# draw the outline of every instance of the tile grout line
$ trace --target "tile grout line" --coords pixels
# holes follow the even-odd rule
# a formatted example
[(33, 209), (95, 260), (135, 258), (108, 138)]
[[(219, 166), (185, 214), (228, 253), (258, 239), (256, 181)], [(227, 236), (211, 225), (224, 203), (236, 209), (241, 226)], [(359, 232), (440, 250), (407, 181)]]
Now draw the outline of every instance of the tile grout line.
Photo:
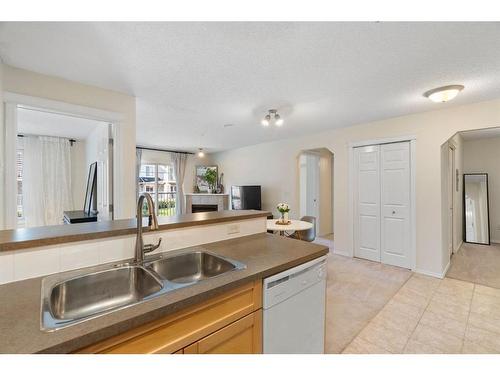
[(472, 308), (472, 302), (474, 297), (476, 286), (476, 285), (477, 284), (473, 283), (473, 288), (470, 300), (469, 309), (466, 322), (465, 328), (462, 340), (462, 344), (460, 352), (463, 354), (463, 350), (465, 341), (466, 333), (469, 326), (469, 321)]
[[(470, 309), (467, 321), (466, 329), (466, 331), (469, 326), (483, 331), (489, 334), (496, 335), (498, 337), (499, 333), (495, 331), (488, 328), (483, 327), (476, 325), (471, 324), (469, 323), (470, 317), (471, 312), (472, 314), (472, 299), (471, 301), (471, 309)], [(495, 353), (498, 354), (498, 350), (492, 347), (488, 347), (488, 345), (484, 345), (483, 343), (473, 342), (475, 341), (472, 342), (478, 345), (489, 349), (490, 350), (495, 350)], [(475, 289), (477, 285), (482, 286), (482, 284), (475, 284), (474, 282), (474, 288), (473, 290), (475, 294)], [(476, 312), (476, 314), (480, 316), (486, 315), (480, 312)], [(491, 288), (500, 290), (500, 288), (496, 288), (490, 287)], [(481, 295), (481, 292), (477, 294)], [(464, 344), (465, 342), (465, 336), (464, 338)]]
[[(404, 354), (404, 352), (409, 342), (411, 337), (416, 330), (419, 325), (421, 320), (427, 309), (432, 300), (432, 299), (437, 291), (437, 290), (441, 284), (443, 279), (442, 279), (432, 293), (426, 305), (423, 310), (423, 311), (418, 320), (414, 328), (408, 337), (406, 342), (402, 350)], [(434, 347), (431, 345), (430, 345), (430, 346)]]
[[(415, 274), (412, 270), (410, 276), (396, 291), (391, 297), (380, 309), (373, 317), (369, 319), (366, 323), (359, 331), (351, 340), (342, 350), (340, 353), (341, 355), (350, 345), (360, 334), (378, 315), (387, 305), (394, 297), (408, 282), (414, 275)], [(366, 341), (373, 345), (380, 346), (367, 340), (364, 341)], [(380, 348), (392, 353), (390, 354), (395, 354), (383, 348)]]

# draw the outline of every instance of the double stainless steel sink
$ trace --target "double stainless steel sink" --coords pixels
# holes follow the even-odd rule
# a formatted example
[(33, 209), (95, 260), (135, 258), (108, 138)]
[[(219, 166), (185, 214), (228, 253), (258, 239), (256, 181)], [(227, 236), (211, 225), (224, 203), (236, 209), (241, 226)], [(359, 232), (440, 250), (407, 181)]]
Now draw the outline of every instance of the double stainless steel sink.
[(49, 331), (75, 324), (123, 308), (128, 307), (170, 292), (179, 288), (186, 287), (238, 269), (244, 269), (245, 265), (237, 261), (211, 253), (205, 250), (183, 252), (165, 256), (161, 255), (151, 259), (147, 259), (141, 264), (127, 264), (108, 266), (99, 266), (88, 269), (49, 276), (42, 280), (42, 293), (41, 326), (42, 330)]
[(220, 275), (238, 268), (237, 261), (226, 259), (204, 251), (197, 251), (183, 254), (162, 259), (149, 263), (148, 268), (155, 272), (161, 278), (170, 282), (178, 284), (191, 284)]

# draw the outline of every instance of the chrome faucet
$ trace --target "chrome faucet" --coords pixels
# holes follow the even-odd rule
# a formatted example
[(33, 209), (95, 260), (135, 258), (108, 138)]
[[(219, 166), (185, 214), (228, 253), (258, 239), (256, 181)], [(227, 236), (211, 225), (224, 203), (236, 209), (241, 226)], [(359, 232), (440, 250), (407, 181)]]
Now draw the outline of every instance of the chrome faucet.
[(146, 199), (148, 210), (148, 226), (151, 231), (158, 230), (158, 226), (157, 217), (155, 212), (154, 203), (150, 194), (148, 193), (142, 193), (139, 197), (137, 207), (137, 233), (135, 251), (135, 262), (139, 263), (143, 262), (144, 258), (144, 254), (151, 252), (155, 250), (160, 247), (161, 241), (161, 237), (156, 245), (150, 244), (144, 245), (143, 240), (142, 228), (143, 210), (144, 200)]

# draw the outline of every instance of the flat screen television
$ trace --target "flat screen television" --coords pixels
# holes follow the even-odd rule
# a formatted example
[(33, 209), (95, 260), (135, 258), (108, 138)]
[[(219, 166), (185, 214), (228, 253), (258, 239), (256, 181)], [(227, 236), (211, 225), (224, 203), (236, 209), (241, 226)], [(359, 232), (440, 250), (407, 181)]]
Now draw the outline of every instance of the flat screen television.
[(244, 186), (231, 186), (231, 202), (233, 210), (246, 210), (248, 209), (261, 210), (261, 185), (248, 185)]

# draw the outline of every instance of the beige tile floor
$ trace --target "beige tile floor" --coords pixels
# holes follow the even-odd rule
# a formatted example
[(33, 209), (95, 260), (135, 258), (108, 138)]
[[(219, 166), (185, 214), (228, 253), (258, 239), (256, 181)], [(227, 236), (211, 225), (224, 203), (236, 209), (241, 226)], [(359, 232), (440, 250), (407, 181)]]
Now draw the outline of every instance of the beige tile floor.
[[(476, 278), (471, 282), (454, 279), (447, 277), (443, 280), (414, 273), (408, 270), (359, 259), (330, 254), (328, 258), (326, 347), (326, 353), (348, 353), (352, 354), (397, 353), (500, 353), (500, 289), (481, 285), (485, 280)], [(491, 254), (491, 248), (479, 255), (483, 262), (477, 262), (477, 270), (488, 266), (482, 263), (493, 262), (497, 254)], [(333, 251), (333, 236), (325, 236), (314, 241), (329, 246)], [(475, 256), (475, 248), (467, 245), (462, 250), (461, 256)], [(487, 281), (492, 282), (494, 274), (490, 277)], [(494, 250), (500, 251), (500, 246)]]
[(326, 339), (326, 353), (341, 353), (342, 351), (398, 291), (411, 275), (411, 271), (365, 260), (349, 258), (329, 253), (328, 261)]
[(457, 253), (452, 256), (450, 268), (447, 273), (447, 277), (484, 285), (496, 288), (500, 288), (500, 244), (493, 244), (490, 246), (470, 244), (464, 243), (460, 248)]
[(472, 283), (448, 278), (442, 280), (417, 274), (413, 274), (403, 286), (361, 331), (342, 352), (352, 354), (391, 353), (500, 353), (500, 289), (493, 288)]

